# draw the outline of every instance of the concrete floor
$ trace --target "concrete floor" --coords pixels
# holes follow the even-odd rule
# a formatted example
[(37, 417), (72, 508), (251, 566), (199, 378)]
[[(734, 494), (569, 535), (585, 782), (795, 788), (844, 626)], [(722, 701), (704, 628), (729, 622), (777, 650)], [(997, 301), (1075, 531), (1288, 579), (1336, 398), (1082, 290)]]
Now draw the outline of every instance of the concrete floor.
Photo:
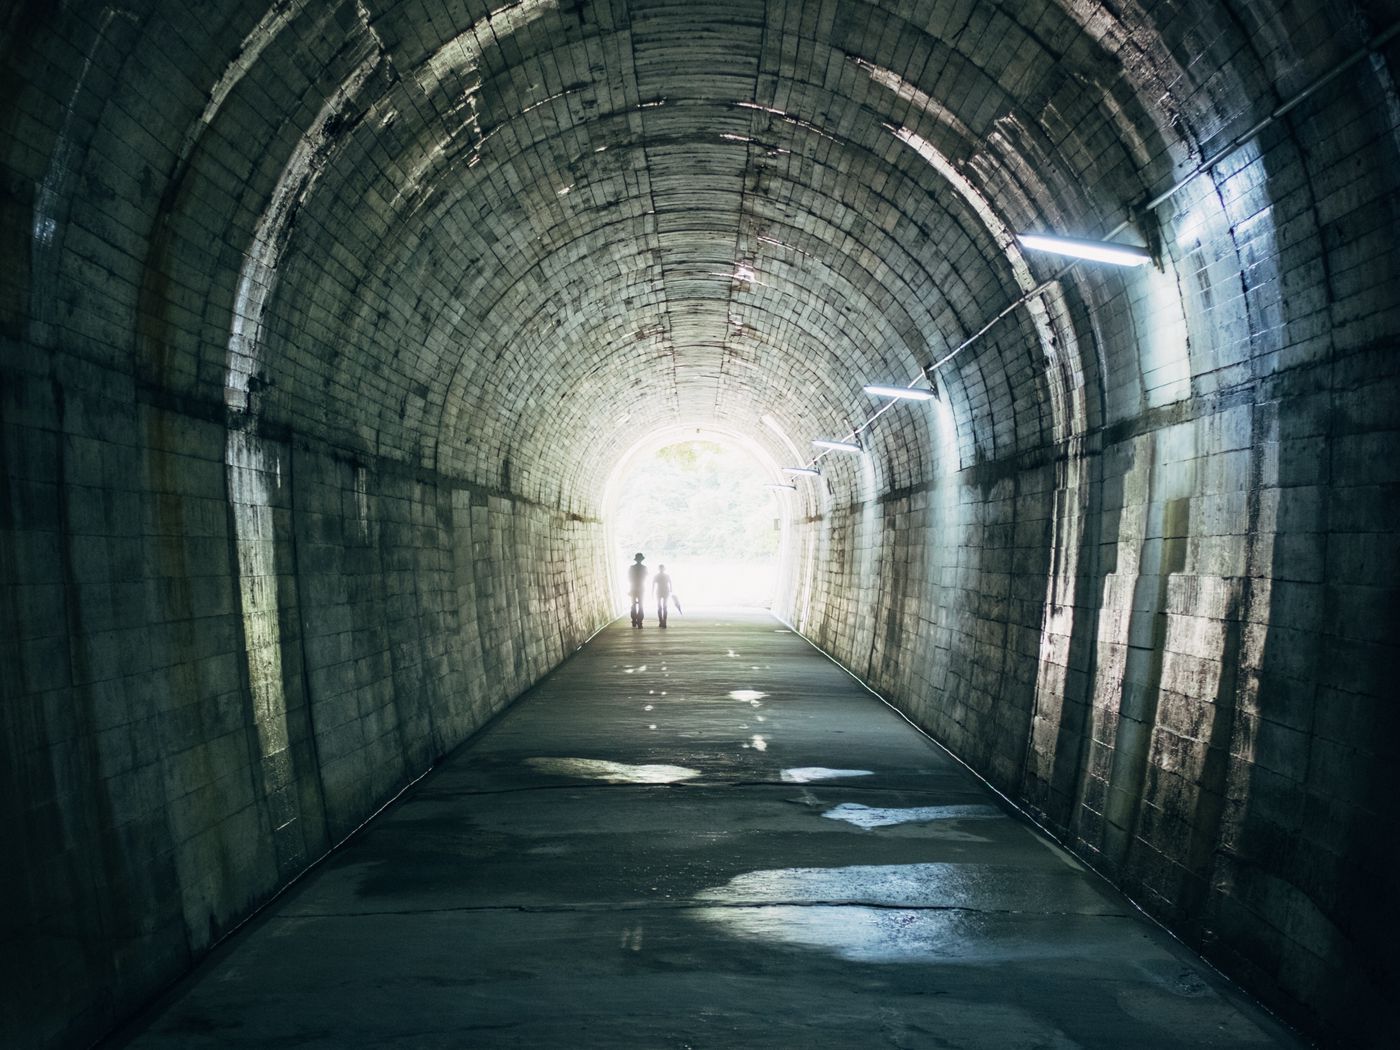
[(965, 771), (798, 637), (762, 613), (674, 618), (668, 632), (616, 622), (229, 943), (115, 1045), (146, 1047), (256, 1046), (573, 1047), (1218, 1047), (1299, 1045), (1293, 1037), (1066, 854), (1013, 815)]

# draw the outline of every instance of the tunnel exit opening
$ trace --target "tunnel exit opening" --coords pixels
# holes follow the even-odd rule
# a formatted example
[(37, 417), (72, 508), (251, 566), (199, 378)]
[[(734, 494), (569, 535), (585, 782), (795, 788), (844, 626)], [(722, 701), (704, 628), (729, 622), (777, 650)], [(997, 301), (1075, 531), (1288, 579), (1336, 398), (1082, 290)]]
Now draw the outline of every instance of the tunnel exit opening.
[(675, 595), (684, 610), (742, 607), (770, 608), (787, 559), (790, 509), (769, 486), (781, 476), (760, 448), (729, 432), (688, 427), (663, 430), (638, 443), (617, 465), (606, 487), (604, 502), (615, 609), (619, 614), (628, 607), (627, 570), (637, 553), (643, 553), (649, 575), (644, 606), (649, 620), (657, 615), (650, 582), (662, 565), (674, 582)]

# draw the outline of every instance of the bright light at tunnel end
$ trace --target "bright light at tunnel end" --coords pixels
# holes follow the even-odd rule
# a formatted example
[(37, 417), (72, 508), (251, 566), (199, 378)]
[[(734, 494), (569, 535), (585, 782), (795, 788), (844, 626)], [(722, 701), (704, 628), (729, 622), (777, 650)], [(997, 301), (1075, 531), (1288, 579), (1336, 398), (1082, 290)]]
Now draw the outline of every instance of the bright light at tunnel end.
[(1021, 233), (1016, 238), (1027, 248), (1076, 258), (1128, 267), (1138, 266), (1151, 261), (1151, 255), (1145, 248), (1113, 242), (1096, 241), (1039, 234)]
[(924, 401), (932, 400), (936, 395), (931, 389), (917, 387), (905, 387), (875, 384), (867, 384), (862, 388), (866, 393), (876, 396), (905, 400)]
[(811, 442), (815, 447), (833, 451), (859, 453), (863, 451), (862, 446), (854, 442), (823, 439), (815, 439)]

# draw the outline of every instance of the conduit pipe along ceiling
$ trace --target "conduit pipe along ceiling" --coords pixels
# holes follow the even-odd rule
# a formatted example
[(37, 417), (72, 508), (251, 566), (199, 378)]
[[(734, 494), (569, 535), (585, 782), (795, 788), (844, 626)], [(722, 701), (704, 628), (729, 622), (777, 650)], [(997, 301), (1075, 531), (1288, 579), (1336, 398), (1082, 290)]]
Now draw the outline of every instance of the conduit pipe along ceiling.
[[(1400, 34), (1400, 21), (1386, 27), (1339, 60), (1258, 121), (1240, 129), (1235, 135), (1170, 185), (1135, 208), (1102, 239), (1082, 238), (1045, 233), (1017, 233), (1016, 241), (1035, 251), (1070, 257), (1075, 260), (1132, 268), (1154, 261), (1152, 254), (1146, 247), (1118, 242), (1111, 239), (1145, 222), (1155, 230), (1156, 210), (1186, 190), (1196, 178), (1208, 173), (1308, 99), (1360, 63), (1374, 58)], [(950, 351), (923, 368), (923, 373), (931, 379), (934, 373), (988, 334), (1003, 320), (1050, 291), (1074, 270), (1073, 262), (1021, 294)], [(898, 392), (915, 387), (912, 381), (909, 388), (878, 385), (865, 385), (865, 392), (895, 398), (926, 400), (938, 397), (937, 386), (925, 393)], [(885, 406), (855, 429), (856, 436), (870, 427), (890, 406)], [(905, 142), (924, 141), (903, 127), (896, 132)], [(901, 84), (900, 78), (884, 71), (884, 77), (876, 78), (888, 84)], [(904, 85), (912, 96), (933, 103), (924, 93)], [(861, 61), (861, 65), (875, 73), (878, 68)]]

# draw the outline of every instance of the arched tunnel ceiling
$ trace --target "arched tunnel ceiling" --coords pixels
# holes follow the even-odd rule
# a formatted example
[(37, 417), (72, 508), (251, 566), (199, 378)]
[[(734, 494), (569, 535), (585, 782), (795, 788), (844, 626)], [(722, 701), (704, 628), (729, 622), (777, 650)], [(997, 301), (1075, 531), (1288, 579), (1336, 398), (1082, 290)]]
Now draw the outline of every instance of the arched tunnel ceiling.
[[(187, 106), (186, 131), (145, 272), (143, 309), (162, 316), (205, 294), (206, 335), (186, 383), (221, 377), (229, 407), (313, 425), (353, 446), (580, 509), (594, 509), (609, 465), (647, 429), (688, 423), (748, 429), (781, 461), (791, 459), (772, 427), (798, 442), (851, 431), (875, 408), (860, 383), (909, 380), (1054, 268), (1021, 259), (1009, 234), (1019, 228), (1102, 234), (1221, 129), (1253, 66), (1230, 50), (1240, 34), (1227, 25), (1169, 26), (1166, 41), (1136, 4), (1120, 20), (1080, 2), (992, 4), (574, 3), (532, 0), (509, 4), (363, 1), (249, 6), (221, 25), (199, 25), (177, 15), (164, 34), (147, 30), (141, 60), (162, 65), (151, 49), (175, 35), (206, 64), (185, 66), (169, 107)], [(1048, 344), (1074, 344), (1074, 301), (1018, 311), (940, 376), (954, 414), (960, 462), (1044, 445), (1061, 427), (1044, 365)], [(918, 459), (939, 436), (901, 408), (867, 436), (886, 486), (929, 475)], [(1225, 50), (1205, 85), (1192, 85), (1181, 51)], [(148, 361), (177, 373), (158, 323), (145, 319)], [(209, 273), (209, 238), (238, 249), (237, 266)], [(1079, 346), (1072, 385), (1092, 380), (1102, 351)], [(1105, 276), (1098, 298), (1111, 301), (1118, 278)], [(233, 310), (231, 334), (212, 320)]]
[[(1357, 1027), (1380, 1015), (1394, 954), (1364, 887), (1394, 867), (1381, 835), (1395, 710), (1387, 671), (1393, 661), (1400, 263), (1396, 0), (820, 0), (704, 2), (508, 0), (15, 0), (0, 7), (0, 234), (9, 246), (0, 286), (5, 622), (7, 816), (33, 861), (15, 884), (25, 983), (45, 1043), (85, 999), (69, 1030), (94, 1040), (444, 754), (586, 641), (612, 611), (606, 482), (631, 449), (696, 431), (731, 438), (769, 472), (872, 419), (865, 381), (903, 382), (937, 359), (939, 402), (890, 407), (861, 435), (870, 455), (823, 459), (824, 476), (782, 495), (776, 611), (1197, 944), (1304, 1015)], [(1103, 236), (1117, 229), (1154, 247), (1155, 264), (1124, 272), (1022, 254), (1016, 230)]]

